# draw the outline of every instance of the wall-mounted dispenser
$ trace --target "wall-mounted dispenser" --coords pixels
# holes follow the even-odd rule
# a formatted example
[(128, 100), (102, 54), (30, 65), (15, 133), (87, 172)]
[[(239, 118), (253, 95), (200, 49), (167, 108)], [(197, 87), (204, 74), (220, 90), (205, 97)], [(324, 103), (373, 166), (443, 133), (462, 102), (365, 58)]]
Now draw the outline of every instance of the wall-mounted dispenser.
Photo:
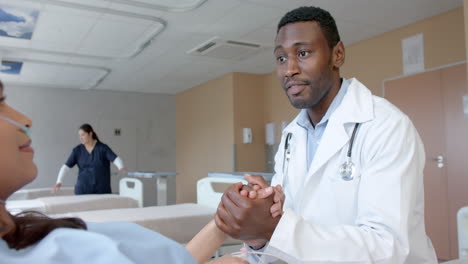
[(252, 129), (250, 128), (243, 128), (243, 142), (244, 144), (248, 144), (252, 143)]
[(265, 127), (266, 135), (265, 133), (266, 144), (271, 146), (275, 144), (276, 135), (275, 130), (276, 130), (276, 126), (275, 123), (270, 123), (266, 124), (266, 129)]

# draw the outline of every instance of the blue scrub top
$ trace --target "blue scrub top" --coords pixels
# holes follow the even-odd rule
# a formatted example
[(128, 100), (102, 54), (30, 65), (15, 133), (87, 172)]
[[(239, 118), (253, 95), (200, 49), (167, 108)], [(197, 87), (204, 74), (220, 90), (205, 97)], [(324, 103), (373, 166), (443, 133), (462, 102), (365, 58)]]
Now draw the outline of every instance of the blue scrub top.
[(116, 159), (117, 155), (105, 144), (98, 141), (91, 153), (88, 152), (83, 144), (76, 146), (65, 164), (70, 168), (77, 164), (79, 169), (78, 178), (75, 187), (75, 194), (97, 194), (112, 193), (110, 181), (111, 174), (110, 173), (110, 163)]
[(60, 228), (53, 231), (38, 243), (25, 249), (19, 250), (10, 249), (4, 240), (0, 238), (0, 263), (17, 264), (39, 263), (44, 264), (154, 264), (162, 263), (181, 264), (196, 264), (196, 262), (188, 251), (180, 244), (160, 234), (133, 223), (116, 222), (108, 223), (87, 223), (89, 231), (65, 228)]

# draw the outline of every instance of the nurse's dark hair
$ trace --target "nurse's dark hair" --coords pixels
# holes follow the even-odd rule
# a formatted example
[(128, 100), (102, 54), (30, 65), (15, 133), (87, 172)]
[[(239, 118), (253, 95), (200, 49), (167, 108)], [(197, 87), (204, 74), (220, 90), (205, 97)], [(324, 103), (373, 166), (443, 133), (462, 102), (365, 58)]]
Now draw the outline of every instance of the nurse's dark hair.
[(98, 141), (100, 141), (96, 133), (90, 124), (84, 123), (86, 124), (81, 125), (79, 129), (84, 131), (84, 132), (88, 133), (88, 134), (92, 132), (92, 138)]
[(331, 49), (340, 41), (340, 36), (334, 19), (329, 12), (325, 10), (318, 7), (310, 6), (304, 6), (292, 10), (286, 13), (281, 19), (278, 25), (277, 30), (277, 34), (282, 27), (286, 25), (291, 23), (302, 22), (314, 21), (318, 22), (321, 29), (327, 40), (328, 44)]
[(84, 221), (78, 218), (51, 218), (38, 212), (28, 211), (11, 216), (15, 224), (15, 229), (8, 233), (3, 238), (7, 243), (10, 248), (18, 250), (28, 247), (38, 242), (48, 235), (49, 233), (58, 228), (69, 228), (87, 230), (87, 227)]

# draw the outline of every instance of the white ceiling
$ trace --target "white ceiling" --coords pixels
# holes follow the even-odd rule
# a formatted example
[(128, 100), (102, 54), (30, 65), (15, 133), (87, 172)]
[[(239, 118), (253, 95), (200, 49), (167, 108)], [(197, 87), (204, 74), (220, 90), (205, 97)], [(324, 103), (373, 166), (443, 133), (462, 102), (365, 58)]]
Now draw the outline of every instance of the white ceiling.
[[(175, 94), (230, 72), (241, 72), (263, 74), (274, 71), (274, 61), (272, 53), (273, 40), (279, 19), (289, 10), (304, 5), (316, 5), (328, 10), (335, 17), (343, 42), (348, 45), (462, 6), (464, 0), (261, 0), (44, 0), (0, 0), (0, 5), (11, 5), (37, 8), (40, 12), (35, 31), (31, 40), (16, 39), (0, 37), (0, 54), (6, 59), (24, 61), (21, 76), (0, 75), (7, 85), (44, 86), (83, 89), (90, 89)], [(218, 37), (222, 40), (232, 40), (257, 44), (261, 46), (256, 53), (246, 58), (224, 59), (193, 55), (186, 53), (214, 37)]]

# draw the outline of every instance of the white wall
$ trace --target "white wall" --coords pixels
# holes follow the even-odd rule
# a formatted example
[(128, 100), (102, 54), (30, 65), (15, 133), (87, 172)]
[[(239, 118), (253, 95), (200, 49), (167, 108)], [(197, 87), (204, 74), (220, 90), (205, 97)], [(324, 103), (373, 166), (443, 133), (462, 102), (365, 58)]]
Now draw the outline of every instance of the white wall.
[[(55, 183), (58, 171), (61, 166), (67, 159), (73, 147), (79, 144), (77, 130), (82, 123), (90, 123), (95, 129), (101, 140), (109, 145), (123, 160), (129, 170), (154, 171), (175, 171), (176, 156), (175, 151), (176, 146), (175, 141), (176, 117), (175, 96), (137, 93), (133, 93), (106, 91), (92, 91), (64, 89), (27, 88), (22, 87), (6, 87), (5, 91), (8, 103), (28, 116), (33, 120), (32, 139), (35, 152), (35, 161), (39, 170), (38, 178), (24, 188), (50, 187)], [(76, 180), (76, 167), (64, 181), (64, 186), (73, 186)], [(175, 182), (170, 183), (169, 201), (175, 201)], [(113, 125), (122, 127), (122, 137), (113, 136)]]

